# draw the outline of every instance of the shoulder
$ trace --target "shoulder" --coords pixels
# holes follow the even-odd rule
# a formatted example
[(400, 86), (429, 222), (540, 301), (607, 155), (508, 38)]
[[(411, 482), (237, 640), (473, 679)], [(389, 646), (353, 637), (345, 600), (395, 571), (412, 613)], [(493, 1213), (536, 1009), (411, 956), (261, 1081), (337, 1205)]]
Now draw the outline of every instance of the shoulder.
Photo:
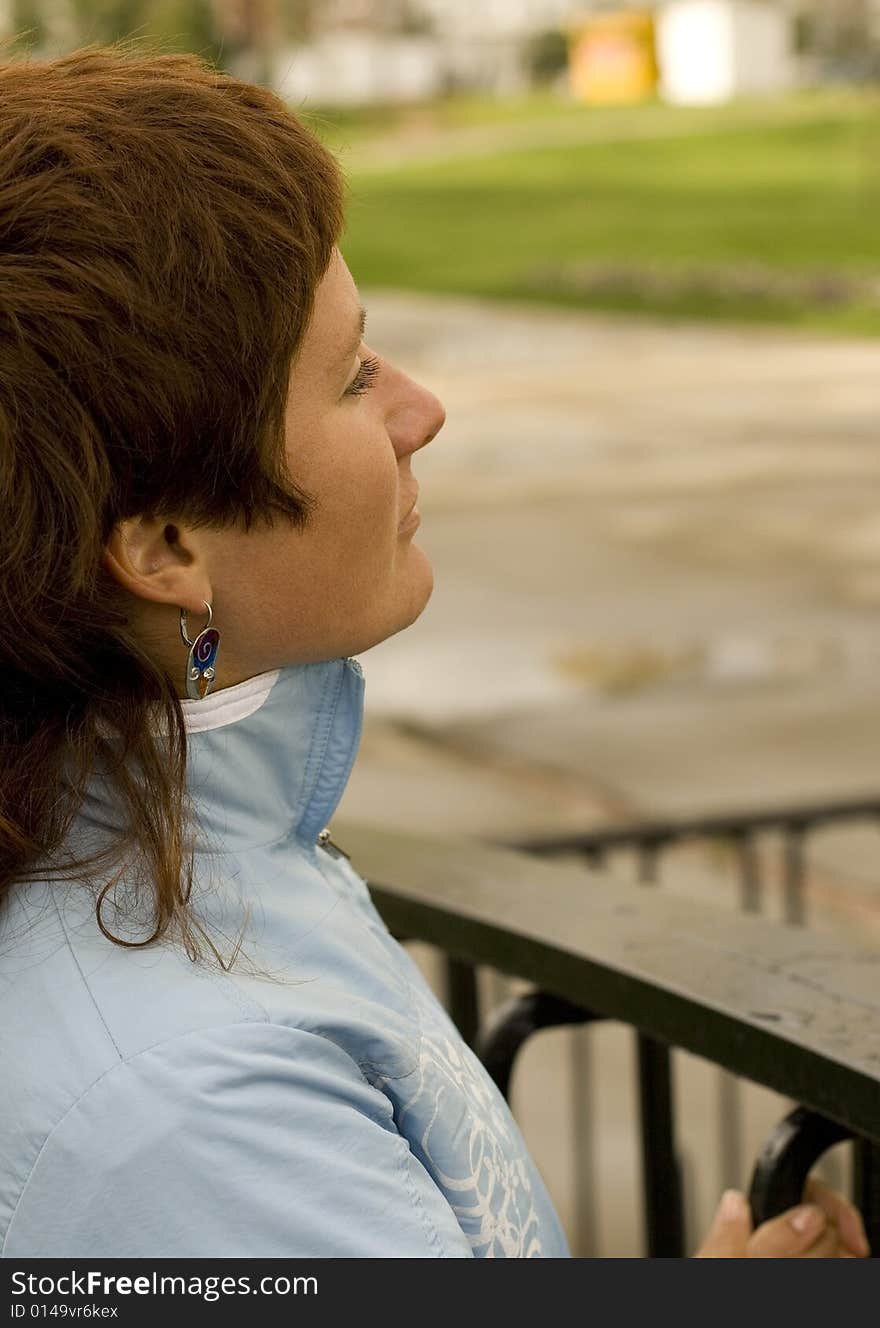
[(318, 1033), (271, 1023), (241, 1022), (181, 1034), (115, 1064), (83, 1093), (49, 1135), (22, 1189), (7, 1231), (4, 1257), (470, 1257), (470, 1249), (450, 1207), (397, 1130), (390, 1101), (368, 1082), (345, 1050)]

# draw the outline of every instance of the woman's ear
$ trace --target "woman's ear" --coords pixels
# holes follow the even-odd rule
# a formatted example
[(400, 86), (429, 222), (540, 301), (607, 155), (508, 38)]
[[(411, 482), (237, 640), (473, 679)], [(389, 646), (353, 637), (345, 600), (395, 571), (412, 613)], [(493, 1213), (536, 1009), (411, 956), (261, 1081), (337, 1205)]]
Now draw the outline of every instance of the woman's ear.
[(207, 569), (197, 547), (197, 540), (166, 519), (144, 514), (120, 522), (113, 529), (102, 553), (102, 563), (115, 580), (135, 596), (158, 603), (171, 604), (195, 613), (204, 612), (204, 601), (212, 602), (212, 591)]

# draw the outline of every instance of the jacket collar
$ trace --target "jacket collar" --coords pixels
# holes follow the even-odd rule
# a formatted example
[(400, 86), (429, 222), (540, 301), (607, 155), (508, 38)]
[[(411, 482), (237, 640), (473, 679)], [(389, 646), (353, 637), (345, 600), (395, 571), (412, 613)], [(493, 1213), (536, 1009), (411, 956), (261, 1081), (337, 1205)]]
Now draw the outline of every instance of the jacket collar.
[[(248, 849), (290, 837), (311, 847), (339, 805), (353, 765), (361, 737), (364, 690), (363, 670), (355, 659), (339, 658), (327, 661), (289, 665), (253, 677), (198, 700), (181, 700), (188, 737), (187, 783), (197, 816), (196, 853), (218, 853)], [(118, 823), (110, 788), (100, 776), (93, 777), (80, 817), (93, 828), (115, 828)]]

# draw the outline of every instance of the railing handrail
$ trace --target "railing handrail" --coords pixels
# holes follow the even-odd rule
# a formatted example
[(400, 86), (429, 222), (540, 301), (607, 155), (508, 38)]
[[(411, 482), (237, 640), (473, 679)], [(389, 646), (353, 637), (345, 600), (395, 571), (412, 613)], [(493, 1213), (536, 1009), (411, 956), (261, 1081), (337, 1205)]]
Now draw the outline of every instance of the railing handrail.
[(757, 917), (731, 913), (636, 884), (611, 870), (553, 862), (461, 837), (441, 837), (390, 830), (338, 818), (332, 831), (369, 885), (374, 902), (392, 931), (436, 945), (457, 959), (493, 967), (690, 1052), (784, 1094), (867, 1137), (880, 1142), (880, 955), (876, 949)]
[(637, 817), (573, 832), (553, 832), (546, 835), (505, 836), (494, 841), (524, 852), (536, 852), (540, 854), (601, 850), (634, 845), (661, 845), (686, 838), (722, 836), (733, 838), (774, 829), (803, 832), (822, 823), (840, 820), (880, 817), (880, 791), (872, 797), (827, 801), (811, 804), (802, 802), (757, 808), (687, 817)]

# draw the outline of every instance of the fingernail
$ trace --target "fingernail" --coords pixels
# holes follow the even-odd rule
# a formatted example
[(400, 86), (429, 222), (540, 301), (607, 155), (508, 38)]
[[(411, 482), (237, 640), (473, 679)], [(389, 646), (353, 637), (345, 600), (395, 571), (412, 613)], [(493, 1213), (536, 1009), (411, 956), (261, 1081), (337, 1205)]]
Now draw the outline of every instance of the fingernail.
[(817, 1207), (810, 1205), (805, 1205), (793, 1210), (789, 1220), (792, 1227), (799, 1235), (818, 1234), (825, 1225), (826, 1219), (824, 1212)]
[(720, 1214), (722, 1221), (727, 1222), (739, 1221), (743, 1215), (744, 1196), (738, 1191), (731, 1189), (725, 1191), (722, 1196), (720, 1206)]

